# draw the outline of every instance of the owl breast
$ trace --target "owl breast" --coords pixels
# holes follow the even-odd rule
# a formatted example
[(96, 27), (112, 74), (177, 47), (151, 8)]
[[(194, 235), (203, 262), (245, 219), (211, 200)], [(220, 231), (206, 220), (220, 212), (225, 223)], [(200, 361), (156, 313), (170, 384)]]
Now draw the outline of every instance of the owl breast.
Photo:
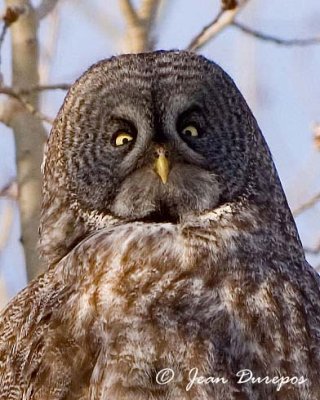
[[(219, 302), (217, 295), (206, 282), (203, 265), (194, 263), (193, 249), (175, 224), (140, 224), (134, 223), (99, 232), (75, 250), (75, 260), (79, 251), (87, 256), (81, 274), (84, 278), (75, 296), (69, 298), (67, 306), (72, 316), (72, 332), (80, 336), (86, 331), (91, 333), (98, 345), (98, 354), (92, 376), (99, 387), (104, 387), (109, 397), (119, 393), (126, 397), (128, 390), (145, 390), (168, 391), (171, 385), (165, 387), (157, 383), (157, 374), (166, 369), (174, 370), (174, 391), (181, 390), (186, 395), (185, 388), (189, 371), (193, 368), (208, 374), (210, 369), (209, 354), (212, 350), (210, 325), (222, 319), (225, 311)], [(197, 387), (190, 391), (190, 396), (194, 396), (196, 391), (200, 391), (204, 397), (207, 389), (203, 387)], [(63, 272), (66, 280), (70, 279), (68, 269)], [(92, 328), (92, 320), (96, 322)], [(95, 281), (92, 285), (93, 274)], [(95, 246), (90, 242), (94, 240)]]

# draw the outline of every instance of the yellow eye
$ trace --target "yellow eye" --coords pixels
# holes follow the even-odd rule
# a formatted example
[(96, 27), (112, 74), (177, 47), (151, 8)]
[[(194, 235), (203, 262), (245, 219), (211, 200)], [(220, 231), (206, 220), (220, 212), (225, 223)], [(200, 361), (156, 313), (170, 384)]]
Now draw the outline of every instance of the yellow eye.
[(184, 128), (183, 127), (182, 134), (183, 134), (187, 136), (194, 137), (198, 137), (199, 135), (198, 131), (196, 127), (192, 125), (189, 125)]
[(122, 146), (132, 141), (133, 141), (134, 137), (130, 134), (125, 132), (119, 132), (116, 137), (115, 140), (115, 145), (118, 146)]

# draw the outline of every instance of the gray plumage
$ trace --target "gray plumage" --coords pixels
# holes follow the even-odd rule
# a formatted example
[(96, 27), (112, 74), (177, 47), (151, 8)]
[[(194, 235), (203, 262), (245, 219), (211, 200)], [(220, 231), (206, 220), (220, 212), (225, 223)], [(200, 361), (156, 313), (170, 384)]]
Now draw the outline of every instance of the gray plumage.
[[(44, 165), (43, 199), (40, 232), (40, 251), (48, 266), (48, 271), (35, 280), (7, 306), (0, 318), (0, 399), (174, 400), (179, 399), (315, 400), (320, 398), (320, 285), (318, 276), (306, 261), (299, 237), (268, 148), (253, 115), (233, 82), (221, 68), (202, 57), (186, 52), (156, 52), (147, 54), (125, 55), (102, 61), (92, 67), (72, 86), (56, 119), (49, 139)], [(305, 377), (305, 383), (286, 383), (279, 389), (275, 383), (238, 383), (237, 371), (251, 369), (255, 377)], [(225, 383), (196, 384), (186, 391), (191, 368), (198, 368), (200, 376), (225, 378)], [(166, 367), (175, 371), (175, 378), (164, 386), (157, 382), (157, 373)]]

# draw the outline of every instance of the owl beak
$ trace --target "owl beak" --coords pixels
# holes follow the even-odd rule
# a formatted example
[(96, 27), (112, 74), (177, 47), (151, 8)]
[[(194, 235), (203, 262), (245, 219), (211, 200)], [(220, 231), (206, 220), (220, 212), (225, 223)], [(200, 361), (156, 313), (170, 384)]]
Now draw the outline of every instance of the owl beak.
[(169, 163), (167, 151), (161, 146), (162, 147), (158, 147), (155, 151), (155, 155), (156, 159), (154, 165), (154, 169), (155, 171), (159, 176), (163, 184), (166, 184), (168, 179), (169, 171)]

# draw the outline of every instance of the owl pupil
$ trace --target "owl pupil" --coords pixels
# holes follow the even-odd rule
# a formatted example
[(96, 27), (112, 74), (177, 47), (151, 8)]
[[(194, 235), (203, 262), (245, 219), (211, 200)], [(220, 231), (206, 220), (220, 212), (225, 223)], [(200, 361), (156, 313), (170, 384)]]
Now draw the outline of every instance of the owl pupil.
[(129, 142), (128, 138), (124, 138), (122, 142), (124, 144), (128, 143)]
[(192, 136), (192, 134), (191, 130), (186, 130), (185, 133), (186, 135), (191, 136)]

